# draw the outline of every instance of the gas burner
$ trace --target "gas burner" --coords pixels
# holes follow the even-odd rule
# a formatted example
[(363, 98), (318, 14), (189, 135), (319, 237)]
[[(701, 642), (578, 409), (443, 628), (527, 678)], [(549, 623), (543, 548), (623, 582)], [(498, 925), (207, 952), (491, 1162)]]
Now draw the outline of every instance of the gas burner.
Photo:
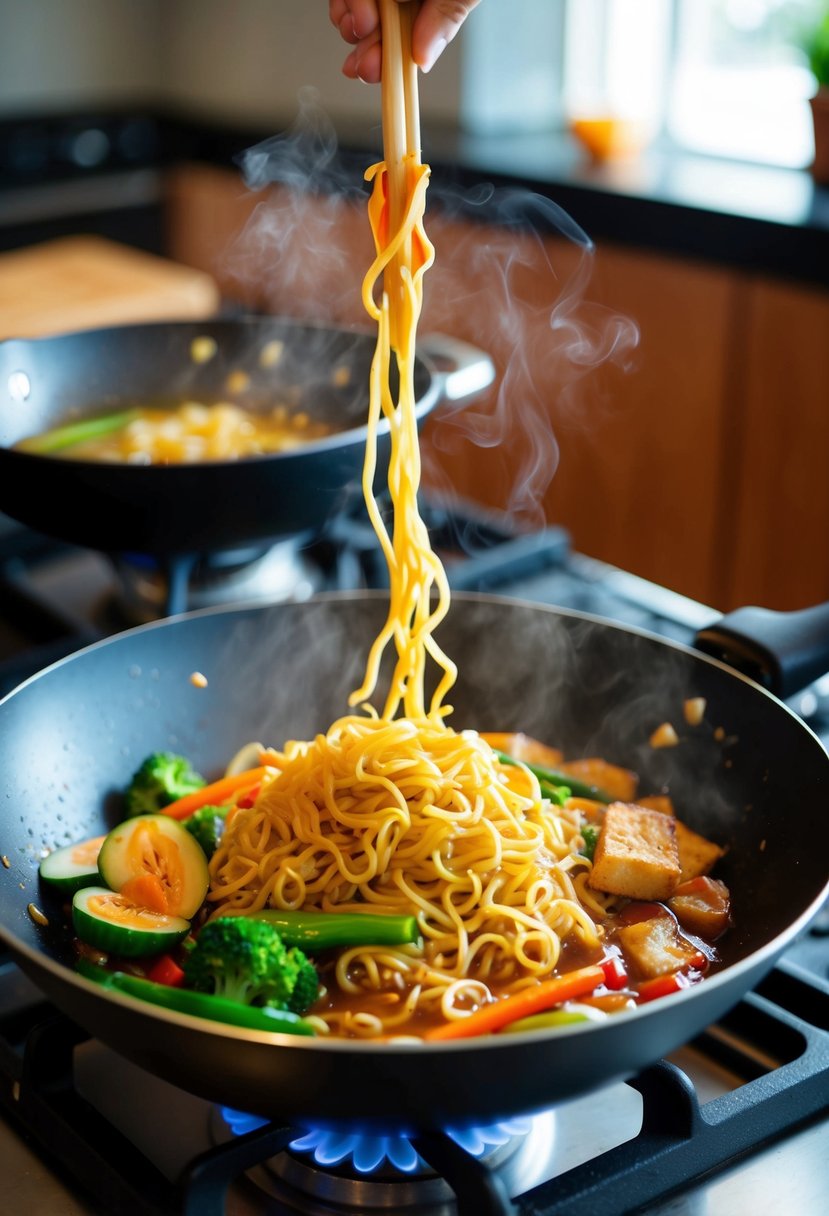
[[(411, 1216), (451, 1216), (457, 1210), (455, 1195), (448, 1182), (425, 1160), (428, 1150), (412, 1129), (390, 1130), (386, 1133), (343, 1127), (299, 1129), (284, 1150), (250, 1172), (251, 1181), (282, 1205), (279, 1210), (303, 1212), (315, 1216), (334, 1211), (342, 1214), (405, 1209)], [(537, 1160), (549, 1158), (554, 1140), (555, 1112), (548, 1111), (526, 1118), (513, 1118), (489, 1126), (450, 1128), (433, 1136), (451, 1153), (477, 1161), (483, 1169), (494, 1172), (508, 1192)], [(211, 1130), (217, 1144), (265, 1126), (265, 1120), (224, 1107), (212, 1111)]]
[(126, 625), (142, 624), (186, 611), (241, 602), (276, 602), (288, 599), (307, 599), (322, 587), (320, 571), (303, 552), (304, 537), (289, 537), (268, 546), (216, 552), (203, 555), (179, 555), (165, 560), (142, 554), (120, 554), (112, 558), (116, 579), (111, 608)]

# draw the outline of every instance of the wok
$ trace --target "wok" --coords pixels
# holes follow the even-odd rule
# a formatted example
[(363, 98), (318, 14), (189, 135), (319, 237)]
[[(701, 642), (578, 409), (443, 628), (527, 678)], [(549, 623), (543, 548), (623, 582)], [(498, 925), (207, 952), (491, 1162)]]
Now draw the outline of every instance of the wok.
[[(0, 341), (0, 509), (26, 525), (62, 541), (114, 554), (134, 553), (165, 557), (212, 553), (318, 530), (341, 504), (347, 488), (360, 480), (365, 446), (369, 374), (376, 334), (276, 317), (249, 316), (236, 319), (133, 325), (35, 339)], [(282, 403), (332, 427), (330, 435), (291, 451), (233, 461), (189, 465), (141, 466), (70, 460), (11, 450), (16, 441), (63, 423), (141, 403), (177, 402), (188, 399), (210, 402), (232, 399), (255, 410)], [(425, 335), (418, 345), (414, 379), (419, 425), (443, 399), (458, 401), (487, 387), (495, 373), (487, 355), (445, 335)], [(377, 476), (381, 485), (390, 443), (386, 420), (379, 427)], [(215, 354), (201, 363), (192, 357), (194, 340), (207, 338), (215, 343)], [(282, 355), (274, 365), (262, 366), (262, 352), (281, 342)], [(248, 387), (232, 393), (229, 378), (241, 373), (250, 378)]]
[[(13, 958), (52, 1001), (91, 1034), (144, 1069), (204, 1098), (275, 1119), (413, 1123), (425, 1129), (533, 1111), (633, 1075), (687, 1041), (723, 1014), (757, 983), (818, 910), (827, 892), (829, 758), (815, 735), (782, 701), (723, 662), (685, 646), (580, 613), (476, 594), (457, 594), (437, 636), (461, 672), (451, 700), (455, 726), (524, 731), (563, 747), (570, 756), (600, 755), (641, 773), (641, 793), (669, 789), (684, 820), (729, 848), (717, 871), (731, 887), (736, 924), (720, 945), (724, 966), (691, 989), (595, 1024), (459, 1042), (376, 1044), (272, 1036), (177, 1015), (108, 991), (74, 973), (67, 918), (37, 881), (41, 851), (102, 832), (121, 815), (118, 794), (145, 753), (164, 747), (185, 752), (209, 779), (218, 776), (241, 744), (253, 740), (280, 745), (287, 739), (311, 737), (345, 711), (348, 693), (360, 683), (367, 650), (385, 618), (386, 596), (370, 593), (323, 594), (305, 603), (202, 610), (124, 632), (78, 652), (27, 681), (0, 704), (0, 765), (4, 787), (0, 850), (12, 864), (0, 873), (0, 924)], [(682, 737), (677, 747), (655, 750), (647, 742), (652, 729), (668, 719)], [(683, 724), (683, 700), (690, 696), (707, 698), (706, 722), (694, 729)], [(35, 924), (26, 909), (31, 900), (49, 917), (48, 928)], [(197, 690), (188, 678), (195, 669), (206, 673), (208, 686)]]

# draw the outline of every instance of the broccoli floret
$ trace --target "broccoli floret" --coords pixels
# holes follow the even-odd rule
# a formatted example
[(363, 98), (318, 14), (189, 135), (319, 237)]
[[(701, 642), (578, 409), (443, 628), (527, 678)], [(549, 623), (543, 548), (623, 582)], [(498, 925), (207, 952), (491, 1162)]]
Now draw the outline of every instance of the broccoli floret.
[(186, 986), (246, 1004), (286, 1009), (299, 1014), (305, 1012), (316, 999), (319, 987), (315, 967), (299, 948), (286, 948), (277, 930), (267, 922), (243, 917), (222, 917), (209, 922), (200, 930), (194, 946), (188, 951), (183, 964)]
[(584, 824), (581, 829), (580, 833), (584, 842), (584, 846), (579, 852), (592, 861), (593, 859), (596, 845), (600, 832), (600, 828), (592, 824)]
[(128, 817), (156, 813), (178, 799), (206, 785), (205, 779), (191, 767), (189, 760), (182, 756), (169, 752), (156, 752), (147, 756), (133, 775), (125, 791), (125, 805)]
[(301, 1014), (305, 1013), (315, 1002), (319, 993), (319, 978), (315, 967), (311, 960), (297, 947), (293, 947), (287, 952), (296, 965), (297, 970), (293, 989), (289, 998), (287, 1008), (294, 1013)]
[(226, 818), (230, 807), (208, 805), (200, 808), (188, 818), (183, 821), (183, 825), (194, 837), (202, 848), (209, 861), (218, 846), (224, 830)]

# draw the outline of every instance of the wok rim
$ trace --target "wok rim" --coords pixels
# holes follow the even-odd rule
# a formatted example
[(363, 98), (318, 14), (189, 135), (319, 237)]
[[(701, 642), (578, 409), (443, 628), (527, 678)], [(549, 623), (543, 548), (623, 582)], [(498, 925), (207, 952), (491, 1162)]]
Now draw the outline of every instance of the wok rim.
[[(207, 460), (150, 464), (130, 464), (126, 462), (68, 458), (57, 453), (30, 453), (5, 444), (0, 445), (0, 452), (7, 458), (19, 460), (36, 468), (44, 463), (49, 467), (57, 461), (74, 466), (81, 470), (129, 470), (128, 477), (145, 476), (148, 469), (153, 470), (152, 475), (171, 478), (194, 469), (231, 469), (275, 460), (288, 461), (324, 453), (354, 444), (365, 446), (368, 430), (368, 422), (306, 442), (290, 450), (247, 455), (233, 460)], [(105, 341), (107, 336), (126, 331), (131, 333), (199, 328), (198, 322), (189, 320), (171, 320), (82, 329), (35, 337), (7, 338), (0, 341), (0, 355), (6, 346), (16, 343), (46, 344), (66, 339), (94, 339)], [(283, 327), (350, 335), (372, 341), (376, 333), (368, 326), (340, 326), (274, 314), (266, 316), (244, 313), (241, 317), (207, 319), (205, 326), (246, 328), (271, 323)], [(416, 360), (426, 371), (430, 377), (427, 389), (415, 404), (415, 416), (418, 423), (431, 413), (441, 397), (441, 385), (444, 377), (428, 354), (418, 349)], [(381, 414), (376, 423), (378, 437), (384, 438), (390, 434), (390, 422)], [(95, 412), (80, 413), (77, 418), (94, 417)], [(75, 415), (69, 414), (63, 420), (72, 421)], [(62, 424), (59, 418), (54, 425)]]
[[(622, 1026), (665, 1013), (665, 1001), (657, 1000), (612, 1014), (608, 1019), (525, 1032), (519, 1036), (494, 1034), (434, 1042), (413, 1036), (387, 1041), (302, 1036), (252, 1030), (168, 1010), (123, 993), (108, 989), (20, 941), (6, 925), (0, 922), (0, 940), (5, 940), (13, 958), (24, 959), (32, 966), (30, 977), (45, 970), (60, 984), (66, 984), (145, 1017), (224, 1039), (349, 1055), (354, 1053), (367, 1059), (426, 1052), (446, 1053), (509, 1049), (519, 1041), (534, 1044), (600, 1032), (610, 1024)], [(774, 694), (724, 662), (675, 639), (666, 638), (650, 630), (577, 609), (491, 593), (453, 591), (452, 603), (483, 602), (531, 609), (644, 638), (725, 673), (770, 700), (776, 710), (786, 712), (819, 749), (829, 766), (829, 750), (806, 722)], [(731, 987), (744, 972), (757, 972), (757, 983), (812, 920), (829, 897), (829, 877), (820, 891), (792, 922), (767, 943), (688, 988), (670, 995), (671, 1010), (705, 992), (713, 994), (722, 987)], [(241, 600), (231, 604), (208, 606), (141, 624), (89, 644), (36, 672), (0, 699), (0, 709), (30, 685), (87, 654), (135, 636), (204, 617), (270, 612), (293, 603)], [(319, 592), (302, 603), (364, 600), (387, 601), (387, 591), (368, 589)], [(737, 1001), (752, 989), (742, 984)]]

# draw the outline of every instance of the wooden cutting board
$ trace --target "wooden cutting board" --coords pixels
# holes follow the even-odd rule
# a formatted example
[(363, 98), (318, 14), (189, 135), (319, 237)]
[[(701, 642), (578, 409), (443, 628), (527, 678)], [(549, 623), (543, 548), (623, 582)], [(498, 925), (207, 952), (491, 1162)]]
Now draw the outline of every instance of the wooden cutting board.
[(216, 314), (220, 305), (220, 291), (214, 280), (206, 273), (109, 240), (93, 236), (77, 236), (50, 241), (0, 255), (0, 338), (41, 336), (112, 325), (169, 320), (203, 319)]

